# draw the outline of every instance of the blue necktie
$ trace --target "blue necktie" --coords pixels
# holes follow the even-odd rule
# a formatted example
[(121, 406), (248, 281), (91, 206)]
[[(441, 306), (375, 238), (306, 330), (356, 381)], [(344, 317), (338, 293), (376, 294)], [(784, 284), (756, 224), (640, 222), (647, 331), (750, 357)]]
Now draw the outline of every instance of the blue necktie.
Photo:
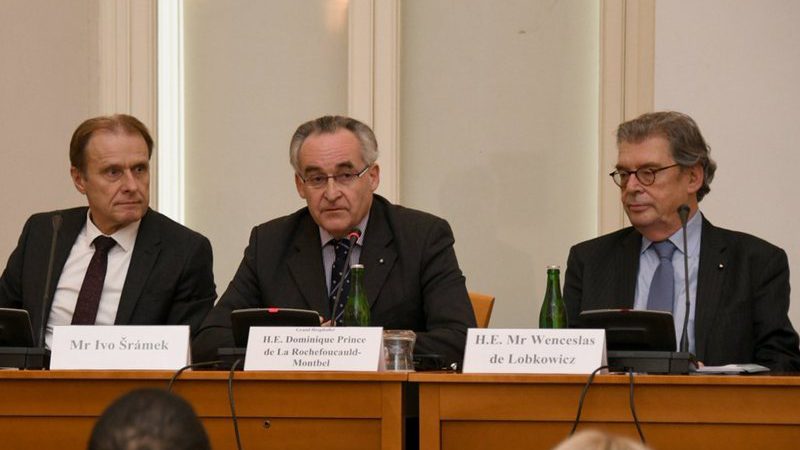
[[(342, 325), (344, 308), (347, 302), (347, 298), (349, 291), (349, 272), (348, 270), (343, 281), (342, 276), (346, 270), (345, 265), (350, 248), (348, 239), (331, 240), (334, 246), (336, 256), (331, 269), (331, 278), (329, 298), (332, 318), (336, 318), (336, 325)], [(336, 311), (333, 311), (338, 285), (343, 282), (339, 303)]]
[(672, 263), (672, 256), (677, 247), (670, 241), (666, 241), (656, 242), (652, 244), (659, 257), (660, 261), (652, 280), (648, 297), (648, 310), (657, 310), (673, 313), (674, 285), (674, 271)]

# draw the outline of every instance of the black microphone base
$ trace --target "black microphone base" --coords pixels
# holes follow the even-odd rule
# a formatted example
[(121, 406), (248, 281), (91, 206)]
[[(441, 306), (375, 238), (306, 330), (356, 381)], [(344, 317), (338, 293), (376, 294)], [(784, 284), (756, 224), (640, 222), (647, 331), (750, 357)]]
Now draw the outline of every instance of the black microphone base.
[(236, 361), (240, 360), (236, 366), (236, 370), (243, 371), (246, 348), (242, 347), (224, 347), (218, 349), (218, 358), (221, 362), (213, 368), (219, 370), (230, 370)]
[(50, 360), (50, 350), (36, 347), (0, 347), (0, 367), (9, 368), (16, 368), (20, 369), (37, 370), (48, 369)]
[(631, 370), (638, 373), (661, 374), (689, 374), (691, 368), (695, 368), (695, 358), (691, 353), (685, 352), (653, 351), (609, 351), (607, 355), (609, 370), (614, 371), (625, 372)]

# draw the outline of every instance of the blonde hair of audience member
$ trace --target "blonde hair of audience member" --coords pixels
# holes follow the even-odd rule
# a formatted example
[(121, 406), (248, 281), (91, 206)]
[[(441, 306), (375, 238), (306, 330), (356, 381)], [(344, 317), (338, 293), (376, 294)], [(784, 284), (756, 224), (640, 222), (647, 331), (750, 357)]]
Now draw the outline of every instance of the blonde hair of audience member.
[(584, 430), (576, 433), (559, 444), (552, 450), (650, 450), (647, 446), (629, 438), (610, 434), (595, 430)]

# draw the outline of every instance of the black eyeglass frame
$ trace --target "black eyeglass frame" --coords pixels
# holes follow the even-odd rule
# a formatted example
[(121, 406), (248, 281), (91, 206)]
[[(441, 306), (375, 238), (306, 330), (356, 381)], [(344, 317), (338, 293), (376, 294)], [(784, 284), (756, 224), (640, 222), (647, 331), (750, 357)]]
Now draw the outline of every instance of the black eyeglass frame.
[[(368, 164), (364, 169), (356, 173), (351, 172), (347, 172), (331, 175), (314, 175), (311, 177), (307, 178), (299, 174), (298, 175), (304, 184), (307, 184), (309, 187), (317, 189), (324, 187), (328, 184), (328, 180), (333, 179), (335, 184), (342, 186), (346, 186), (357, 179), (362, 177), (372, 166), (372, 164)], [(320, 184), (317, 185), (316, 182), (310, 182), (311, 178), (320, 178)]]
[[(655, 183), (657, 173), (667, 169), (680, 166), (680, 164), (676, 163), (671, 165), (659, 168), (651, 168), (647, 167), (638, 169), (633, 171), (620, 170), (618, 169), (610, 173), (609, 174), (616, 185), (622, 188), (626, 185), (631, 175), (634, 175), (640, 183), (645, 186), (649, 186)], [(648, 174), (640, 176), (640, 173), (644, 174)], [(646, 177), (642, 180), (642, 176)], [(624, 183), (623, 181), (623, 177), (625, 177)]]

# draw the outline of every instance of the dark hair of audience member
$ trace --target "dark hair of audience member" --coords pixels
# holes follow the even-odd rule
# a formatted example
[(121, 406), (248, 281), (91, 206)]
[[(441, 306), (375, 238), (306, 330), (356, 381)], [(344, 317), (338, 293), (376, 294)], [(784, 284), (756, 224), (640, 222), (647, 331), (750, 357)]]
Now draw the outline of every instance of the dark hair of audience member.
[(95, 425), (89, 441), (88, 450), (210, 450), (210, 444), (205, 430), (190, 404), (180, 397), (159, 389), (139, 389), (124, 395), (113, 402), (103, 413)]

